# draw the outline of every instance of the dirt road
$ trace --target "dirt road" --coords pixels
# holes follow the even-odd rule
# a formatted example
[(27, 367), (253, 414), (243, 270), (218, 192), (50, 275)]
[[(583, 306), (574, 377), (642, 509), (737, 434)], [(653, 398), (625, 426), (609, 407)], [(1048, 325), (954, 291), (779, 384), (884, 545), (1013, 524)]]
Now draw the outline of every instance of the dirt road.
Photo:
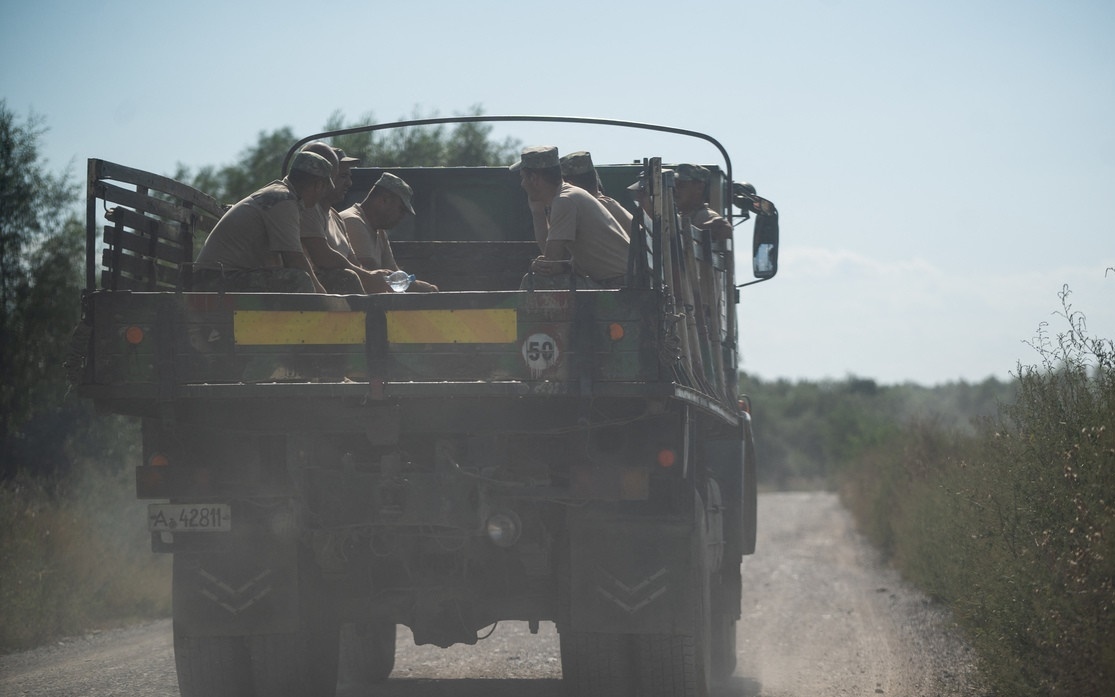
[[(951, 631), (945, 614), (880, 564), (876, 554), (853, 531), (850, 519), (833, 495), (823, 492), (761, 495), (759, 552), (744, 560), (744, 609), (738, 637), (739, 663), (735, 676), (715, 691), (713, 697), (801, 697), (851, 695), (892, 695), (898, 697), (948, 697), (977, 694), (972, 655)], [(0, 657), (0, 697), (31, 696), (42, 697), (177, 696), (169, 620), (69, 640), (29, 652)], [(408, 631), (401, 627), (395, 673), (375, 693), (376, 697), (519, 697), (556, 697), (562, 695), (556, 633), (551, 624), (543, 624), (538, 635), (530, 635), (524, 623), (502, 623), (490, 638), (473, 647), (459, 646), (446, 650), (414, 646)], [(342, 685), (337, 697), (361, 697), (364, 693)]]

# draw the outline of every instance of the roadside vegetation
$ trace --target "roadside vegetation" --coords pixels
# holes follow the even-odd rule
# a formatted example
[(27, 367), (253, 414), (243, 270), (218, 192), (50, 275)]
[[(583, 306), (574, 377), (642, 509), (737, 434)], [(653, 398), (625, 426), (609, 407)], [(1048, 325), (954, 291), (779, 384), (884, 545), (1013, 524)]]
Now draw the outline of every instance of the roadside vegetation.
[[(0, 650), (9, 651), (41, 645), (55, 638), (142, 620), (170, 616), (170, 558), (152, 554), (144, 524), (146, 503), (135, 501), (131, 470), (139, 456), (125, 447), (123, 461), (110, 469), (96, 462), (76, 462), (68, 474), (42, 478), (22, 473), (0, 483), (0, 585)], [(104, 425), (117, 427), (121, 436), (138, 438), (138, 429), (124, 420), (106, 419)]]
[(1115, 343), (1088, 335), (1084, 315), (1072, 309), (1067, 288), (1062, 295), (1061, 330), (1042, 326), (1032, 344), (1037, 353), (1037, 364), (1017, 366), (1017, 396), (989, 415), (977, 418), (972, 429), (958, 429), (936, 417), (914, 418), (866, 439), (851, 438), (848, 450), (837, 459), (833, 473), (843, 499), (864, 532), (909, 579), (949, 607), (982, 660), (983, 672), (997, 695), (1108, 695), (1115, 682)]
[(153, 559), (142, 526), (145, 514), (131, 495), (131, 469), (137, 462), (136, 425), (125, 418), (98, 416), (90, 405), (71, 395), (65, 368), (70, 348), (70, 336), (79, 319), (84, 230), (73, 209), (82, 196), (70, 173), (50, 174), (39, 157), (38, 144), (46, 129), (40, 117), (18, 118), (0, 101), (0, 365), (0, 652), (39, 645), (53, 638), (169, 613), (169, 566)]

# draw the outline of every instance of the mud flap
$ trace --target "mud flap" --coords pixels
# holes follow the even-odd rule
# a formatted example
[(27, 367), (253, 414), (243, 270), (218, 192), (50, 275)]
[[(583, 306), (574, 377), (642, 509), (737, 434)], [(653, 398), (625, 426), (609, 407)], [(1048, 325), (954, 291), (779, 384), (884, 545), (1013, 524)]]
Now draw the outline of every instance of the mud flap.
[(690, 633), (694, 631), (691, 594), (699, 592), (695, 582), (697, 565), (706, 563), (703, 553), (697, 547), (691, 521), (674, 517), (663, 519), (612, 515), (580, 510), (569, 512), (570, 561), (569, 568), (569, 630), (579, 632), (642, 634), (647, 633)]
[(220, 551), (206, 552), (180, 552), (175, 554), (173, 569), (173, 613), (176, 631), (188, 636), (229, 636), (294, 632), (299, 628), (298, 548), (293, 536), (278, 536), (259, 530), (237, 540)]

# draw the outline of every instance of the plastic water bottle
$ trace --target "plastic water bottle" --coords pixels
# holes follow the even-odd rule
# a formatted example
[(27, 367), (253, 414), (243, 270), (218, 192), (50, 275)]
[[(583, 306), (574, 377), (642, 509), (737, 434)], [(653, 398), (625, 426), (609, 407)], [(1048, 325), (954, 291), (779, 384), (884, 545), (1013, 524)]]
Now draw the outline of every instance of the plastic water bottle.
[(401, 270), (397, 270), (388, 275), (386, 278), (388, 284), (394, 292), (405, 292), (415, 279), (414, 275)]

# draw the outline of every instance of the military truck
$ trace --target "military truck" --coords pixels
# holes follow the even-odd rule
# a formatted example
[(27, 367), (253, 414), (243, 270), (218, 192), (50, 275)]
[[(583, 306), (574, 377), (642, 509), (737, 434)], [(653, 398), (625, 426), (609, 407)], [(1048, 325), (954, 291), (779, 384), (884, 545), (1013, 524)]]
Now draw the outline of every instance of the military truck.
[[(438, 286), (441, 292), (359, 295), (193, 292), (191, 275), (195, 249), (225, 209), (220, 202), (177, 181), (101, 160), (89, 160), (86, 283), (72, 379), (101, 410), (141, 418), (143, 462), (135, 470), (137, 497), (151, 501), (147, 522), (154, 552), (173, 554), (173, 633), (179, 684), (183, 697), (226, 695), (333, 695), (341, 669), (348, 680), (372, 685), (393, 670), (397, 624), (409, 627), (417, 644), (474, 644), (500, 621), (553, 622), (560, 635), (562, 678), (572, 695), (705, 695), (710, 683), (733, 673), (741, 594), (740, 560), (756, 547), (756, 467), (749, 402), (739, 394), (736, 312), (740, 287), (772, 278), (777, 273), (778, 210), (733, 177), (732, 163), (721, 144), (707, 135), (675, 128), (605, 119), (485, 116), (419, 120), (315, 134), (293, 144), (286, 162), (304, 142), (357, 132), (474, 121), (558, 122), (671, 133), (703, 140), (720, 151), (708, 193), (712, 207), (737, 225), (753, 214), (751, 281), (737, 284), (733, 246), (745, 239), (714, 240), (674, 212), (672, 172), (657, 156), (597, 168), (606, 190), (616, 194), (643, 175), (652, 205), (634, 216), (627, 278), (620, 288), (535, 290), (527, 270), (539, 251), (518, 176), (504, 167), (391, 167), (414, 188), (416, 214), (391, 234), (399, 266)], [(361, 200), (383, 169), (355, 168), (349, 202)]]

